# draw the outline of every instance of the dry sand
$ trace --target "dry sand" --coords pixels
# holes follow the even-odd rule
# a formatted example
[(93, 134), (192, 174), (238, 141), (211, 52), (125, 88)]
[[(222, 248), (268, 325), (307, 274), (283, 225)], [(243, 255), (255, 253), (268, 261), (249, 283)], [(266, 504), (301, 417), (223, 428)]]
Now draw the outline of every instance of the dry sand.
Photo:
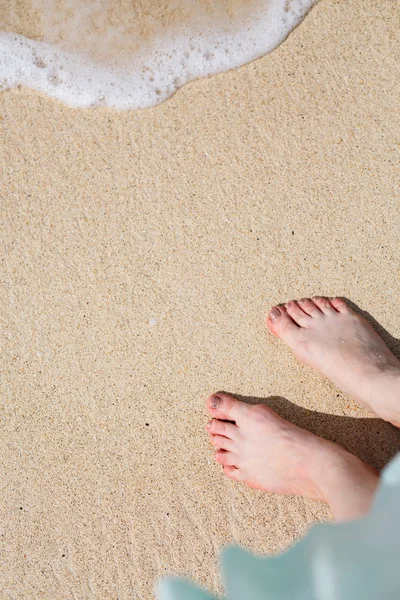
[[(399, 287), (399, 169), (400, 125), (398, 102), (400, 88), (399, 9), (391, 0), (323, 0), (274, 53), (242, 69), (188, 85), (167, 102), (151, 110), (121, 113), (105, 110), (73, 110), (26, 90), (14, 90), (0, 95), (1, 239), (1, 293), (0, 599), (152, 599), (155, 580), (168, 573), (186, 574), (215, 591), (221, 591), (216, 560), (222, 546), (236, 542), (263, 554), (282, 550), (303, 534), (312, 521), (330, 518), (325, 505), (299, 498), (268, 495), (228, 481), (214, 462), (204, 427), (207, 419), (204, 403), (210, 392), (223, 389), (253, 400), (260, 397), (290, 419), (343, 444), (380, 468), (399, 447), (398, 431), (359, 408), (325, 379), (298, 363), (284, 345), (265, 332), (264, 317), (270, 304), (312, 294), (345, 295), (371, 314), (391, 334), (400, 338)], [(392, 349), (400, 346), (388, 336)]]

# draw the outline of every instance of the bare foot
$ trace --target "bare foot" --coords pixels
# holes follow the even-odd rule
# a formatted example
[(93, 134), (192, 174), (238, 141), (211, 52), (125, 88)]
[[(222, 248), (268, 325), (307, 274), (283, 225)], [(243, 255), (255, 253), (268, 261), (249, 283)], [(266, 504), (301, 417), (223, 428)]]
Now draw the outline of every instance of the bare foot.
[(274, 306), (268, 315), (267, 324), (271, 332), (288, 344), (300, 361), (318, 370), (344, 391), (352, 396), (364, 406), (384, 419), (400, 427), (400, 362), (391, 352), (382, 339), (367, 321), (355, 312), (340, 298), (329, 299), (315, 296), (315, 298), (289, 302), (283, 306)]
[(219, 449), (215, 453), (215, 460), (222, 465), (227, 476), (255, 488), (280, 494), (293, 494), (323, 501), (328, 503), (336, 520), (346, 520), (358, 517), (368, 512), (378, 481), (378, 476), (373, 469), (335, 444), (318, 437), (292, 424), (278, 416), (274, 411), (263, 405), (249, 405), (239, 401), (226, 394), (219, 393), (208, 398), (207, 407), (213, 418), (207, 426), (213, 446)]

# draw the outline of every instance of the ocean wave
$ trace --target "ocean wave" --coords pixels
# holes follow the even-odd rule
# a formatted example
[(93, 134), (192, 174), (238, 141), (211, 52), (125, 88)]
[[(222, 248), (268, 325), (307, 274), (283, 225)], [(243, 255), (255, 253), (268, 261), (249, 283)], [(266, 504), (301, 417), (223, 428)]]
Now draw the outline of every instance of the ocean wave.
[(277, 47), (300, 22), (317, 0), (199, 0), (117, 0), (91, 0), (84, 2), (77, 0), (34, 0), (33, 7), (39, 16), (42, 29), (41, 39), (31, 39), (13, 31), (0, 32), (0, 90), (22, 85), (40, 91), (73, 107), (87, 107), (103, 105), (119, 109), (134, 109), (151, 107), (163, 101), (189, 81), (239, 67), (270, 52)]

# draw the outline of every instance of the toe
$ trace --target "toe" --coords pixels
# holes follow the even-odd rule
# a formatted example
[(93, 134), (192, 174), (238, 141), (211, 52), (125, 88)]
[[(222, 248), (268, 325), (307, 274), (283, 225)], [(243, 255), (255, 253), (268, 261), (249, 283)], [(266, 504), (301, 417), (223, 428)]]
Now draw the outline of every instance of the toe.
[(210, 438), (211, 443), (215, 448), (230, 451), (228, 450), (233, 450), (234, 446), (234, 442), (232, 440), (220, 435), (211, 435)]
[(332, 305), (329, 299), (324, 297), (313, 297), (312, 300), (321, 311), (322, 312), (327, 315), (333, 314), (337, 312), (333, 306)]
[(226, 476), (231, 479), (238, 482), (243, 481), (244, 477), (244, 476), (241, 470), (235, 467), (231, 466), (224, 466), (223, 469)]
[(224, 466), (237, 466), (237, 461), (238, 463), (237, 457), (234, 453), (224, 450), (216, 450), (215, 453), (215, 461)]
[(333, 307), (340, 313), (348, 313), (352, 312), (350, 308), (343, 299), (335, 297), (334, 298), (330, 298), (330, 301)]
[(207, 425), (207, 429), (210, 434), (224, 436), (228, 438), (233, 439), (236, 437), (238, 429), (237, 425), (224, 421), (216, 419), (212, 419)]
[(321, 311), (318, 307), (311, 299), (308, 298), (304, 298), (300, 300), (299, 299), (298, 303), (301, 308), (305, 313), (314, 318), (321, 316)]
[(294, 344), (299, 332), (300, 328), (293, 320), (284, 307), (280, 306), (274, 306), (269, 313), (267, 320), (267, 325), (272, 334), (281, 339), (290, 346)]
[(286, 310), (289, 315), (298, 326), (302, 327), (306, 327), (310, 324), (311, 320), (310, 316), (305, 312), (302, 309), (296, 301), (289, 301), (285, 306)]
[(215, 419), (219, 419), (233, 421), (237, 422), (239, 420), (248, 412), (250, 406), (245, 403), (238, 400), (227, 394), (221, 393), (211, 395), (207, 402), (207, 407), (209, 411)]

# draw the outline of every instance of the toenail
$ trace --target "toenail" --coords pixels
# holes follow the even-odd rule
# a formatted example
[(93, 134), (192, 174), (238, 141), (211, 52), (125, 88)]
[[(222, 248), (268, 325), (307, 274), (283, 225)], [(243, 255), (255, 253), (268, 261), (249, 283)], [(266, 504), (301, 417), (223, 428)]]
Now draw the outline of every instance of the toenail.
[(211, 398), (210, 404), (211, 408), (216, 409), (218, 409), (219, 405), (220, 405), (221, 399), (219, 396), (215, 395), (214, 394)]
[(210, 422), (209, 420), (206, 426), (207, 429), (209, 429), (211, 425), (212, 421), (211, 419)]
[(278, 308), (272, 308), (270, 312), (269, 313), (269, 318), (272, 320), (276, 319), (281, 316), (281, 313)]

